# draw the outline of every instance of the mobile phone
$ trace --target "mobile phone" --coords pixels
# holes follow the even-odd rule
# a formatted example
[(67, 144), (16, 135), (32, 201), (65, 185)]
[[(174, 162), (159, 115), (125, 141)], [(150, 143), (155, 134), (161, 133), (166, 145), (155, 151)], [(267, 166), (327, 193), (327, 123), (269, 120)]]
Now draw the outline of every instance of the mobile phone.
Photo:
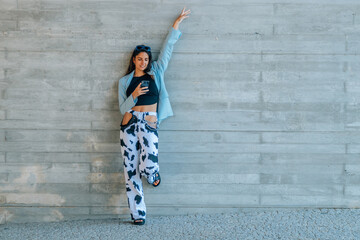
[(142, 80), (141, 83), (141, 87), (148, 87), (149, 86), (149, 82), (151, 81), (147, 80)]

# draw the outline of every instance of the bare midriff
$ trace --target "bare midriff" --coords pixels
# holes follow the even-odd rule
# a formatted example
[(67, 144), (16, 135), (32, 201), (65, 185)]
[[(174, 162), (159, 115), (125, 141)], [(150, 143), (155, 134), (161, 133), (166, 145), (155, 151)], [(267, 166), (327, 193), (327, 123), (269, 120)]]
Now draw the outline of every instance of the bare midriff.
[(156, 112), (157, 104), (156, 102), (155, 104), (149, 105), (134, 106), (132, 109), (132, 110), (140, 112)]

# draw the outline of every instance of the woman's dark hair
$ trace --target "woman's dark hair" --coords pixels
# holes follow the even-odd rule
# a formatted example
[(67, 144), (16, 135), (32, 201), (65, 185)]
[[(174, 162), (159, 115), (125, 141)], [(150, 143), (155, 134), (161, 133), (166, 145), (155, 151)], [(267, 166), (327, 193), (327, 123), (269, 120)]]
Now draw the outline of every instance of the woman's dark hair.
[[(143, 50), (138, 50), (135, 48), (132, 54), (129, 65), (128, 69), (125, 75), (129, 74), (130, 73), (134, 70), (135, 70), (135, 64), (133, 62), (133, 58), (137, 56), (139, 53), (143, 52), (147, 53), (149, 57), (149, 61), (147, 66), (145, 70), (144, 71), (145, 73), (151, 70), (152, 62), (152, 55), (150, 50), (148, 51), (141, 49)], [(145, 46), (143, 45), (138, 45), (141, 46)]]

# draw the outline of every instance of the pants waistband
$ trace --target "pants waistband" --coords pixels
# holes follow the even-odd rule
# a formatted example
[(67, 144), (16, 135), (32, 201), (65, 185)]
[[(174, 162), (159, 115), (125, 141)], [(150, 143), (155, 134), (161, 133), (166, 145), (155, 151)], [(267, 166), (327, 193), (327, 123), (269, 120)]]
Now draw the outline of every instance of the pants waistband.
[(157, 112), (148, 111), (142, 112), (136, 111), (131, 109), (128, 111), (126, 111), (135, 115), (146, 115), (144, 116), (149, 115), (157, 116)]
[[(132, 117), (138, 120), (135, 121), (139, 122), (152, 125), (151, 127), (158, 129), (159, 129), (159, 123), (158, 116), (157, 112), (150, 112), (152, 111), (145, 112), (141, 112), (130, 109), (130, 110), (126, 111), (130, 113), (134, 116)], [(155, 121), (150, 121), (145, 119), (145, 118), (147, 115), (151, 115), (156, 116), (157, 120)]]
[(149, 115), (156, 116), (157, 116), (157, 112), (153, 112), (149, 111), (141, 112), (130, 109), (129, 111), (126, 111), (132, 114), (133, 115), (134, 115), (139, 119), (143, 121), (145, 121), (145, 116)]

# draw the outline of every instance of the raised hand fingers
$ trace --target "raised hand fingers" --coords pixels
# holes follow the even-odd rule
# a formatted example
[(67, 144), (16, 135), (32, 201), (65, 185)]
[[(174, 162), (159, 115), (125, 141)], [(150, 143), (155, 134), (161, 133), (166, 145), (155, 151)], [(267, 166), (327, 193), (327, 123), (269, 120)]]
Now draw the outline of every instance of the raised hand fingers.
[[(179, 18), (183, 19), (189, 17), (188, 14), (191, 12), (186, 12), (184, 13), (179, 16)], [(189, 9), (189, 11), (190, 11), (190, 10)]]
[(183, 19), (190, 17), (187, 15), (191, 12), (190, 9), (186, 11), (185, 10), (185, 6), (182, 10), (181, 14), (178, 16), (174, 23), (174, 28), (177, 29), (179, 24), (183, 21)]
[(185, 15), (191, 12), (190, 9), (186, 11), (185, 10), (186, 7), (185, 6), (182, 10), (181, 15), (184, 15), (185, 13)]

